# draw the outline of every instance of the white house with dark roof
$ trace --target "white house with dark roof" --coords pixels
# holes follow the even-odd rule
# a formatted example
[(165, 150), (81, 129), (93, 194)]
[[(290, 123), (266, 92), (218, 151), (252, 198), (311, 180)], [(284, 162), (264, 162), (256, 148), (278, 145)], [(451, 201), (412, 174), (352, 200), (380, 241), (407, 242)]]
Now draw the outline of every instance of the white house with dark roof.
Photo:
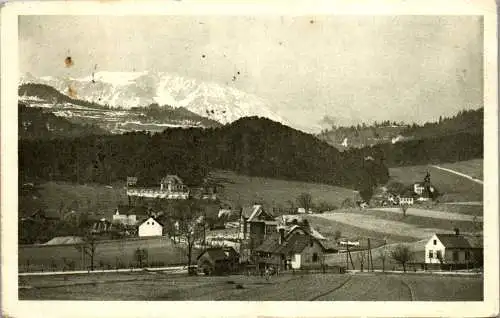
[(437, 233), (433, 235), (425, 245), (425, 264), (464, 264), (471, 263), (478, 260), (480, 257), (482, 260), (483, 250), (482, 237), (478, 237), (462, 235), (457, 231), (453, 234), (443, 234)]
[(163, 234), (163, 224), (161, 223), (157, 220), (152, 217), (149, 217), (149, 218), (143, 221), (139, 226), (138, 233), (139, 237), (143, 237), (162, 236)]

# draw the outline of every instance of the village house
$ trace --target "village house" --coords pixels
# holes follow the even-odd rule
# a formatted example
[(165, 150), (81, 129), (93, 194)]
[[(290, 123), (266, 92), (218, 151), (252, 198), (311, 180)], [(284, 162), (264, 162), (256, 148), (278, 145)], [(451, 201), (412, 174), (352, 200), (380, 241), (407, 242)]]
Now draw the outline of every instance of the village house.
[(313, 213), (312, 209), (309, 208), (306, 212), (306, 209), (301, 207), (300, 207), (298, 208), (297, 209), (297, 213), (300, 214), (311, 214)]
[(249, 248), (252, 249), (260, 245), (269, 234), (276, 233), (276, 228), (278, 223), (271, 214), (264, 210), (263, 205), (256, 204), (251, 207), (245, 207), (242, 209), (241, 216), (240, 238), (249, 241)]
[(464, 265), (481, 264), (483, 256), (483, 250), (482, 237), (468, 236), (460, 234), (458, 229), (455, 229), (455, 234), (447, 234), (437, 233), (433, 235), (425, 245), (425, 264), (437, 264), (456, 265), (453, 267), (464, 267)]
[(119, 210), (118, 208), (112, 218), (112, 223), (114, 223), (126, 225), (130, 226), (138, 224), (137, 223), (137, 215), (135, 214), (120, 214)]
[(139, 237), (143, 237), (162, 236), (163, 234), (163, 224), (159, 222), (159, 221), (152, 217), (149, 217), (149, 218), (145, 220), (139, 225), (138, 232)]
[(287, 232), (285, 228), (281, 227), (278, 232), (268, 237), (260, 246), (255, 249), (256, 261), (259, 269), (263, 269), (270, 266), (273, 266), (282, 270), (297, 269), (305, 269), (322, 268), (324, 265), (324, 257), (327, 251), (321, 240), (312, 235), (309, 230), (299, 226), (295, 226)]
[(240, 217), (239, 233), (238, 236), (241, 241), (240, 253), (241, 253), (240, 257), (242, 262), (250, 262), (255, 248), (261, 245), (268, 236), (276, 232), (277, 222), (270, 213), (264, 210), (263, 206), (256, 203), (254, 206), (241, 208)]
[(239, 256), (237, 252), (231, 247), (212, 247), (204, 250), (197, 258), (197, 263), (198, 271), (203, 273), (206, 275), (219, 274), (232, 273), (236, 272), (239, 268)]
[(415, 190), (413, 190), (416, 194), (421, 196), (422, 195), (423, 195), (425, 188), (423, 184), (418, 182), (413, 185), (414, 186), (413, 189)]
[(113, 224), (109, 221), (104, 218), (101, 218), (93, 223), (91, 229), (91, 233), (97, 234), (101, 234), (110, 232), (113, 228)]

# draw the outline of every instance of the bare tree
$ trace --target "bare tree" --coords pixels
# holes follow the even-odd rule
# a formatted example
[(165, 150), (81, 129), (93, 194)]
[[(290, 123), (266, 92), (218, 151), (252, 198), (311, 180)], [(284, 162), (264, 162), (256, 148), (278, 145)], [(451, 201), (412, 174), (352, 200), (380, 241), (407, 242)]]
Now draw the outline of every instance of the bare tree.
[(402, 265), (403, 267), (404, 272), (406, 272), (406, 264), (411, 260), (412, 256), (411, 252), (408, 246), (402, 245), (397, 245), (394, 250), (391, 251), (391, 257), (396, 261)]
[(403, 213), (403, 217), (407, 216), (406, 215), (407, 210), (409, 206), (408, 204), (400, 204), (400, 208)]
[(134, 257), (139, 267), (143, 267), (144, 262), (147, 261), (148, 257), (148, 251), (145, 249), (137, 248), (134, 253)]
[(341, 238), (342, 234), (340, 230), (336, 230), (334, 236), (334, 238), (336, 241)]
[(199, 224), (199, 217), (195, 216), (190, 216), (192, 217), (187, 217), (183, 219), (179, 222), (179, 229), (180, 237), (182, 237), (187, 245), (187, 250), (188, 266), (190, 266), (192, 261), (192, 254), (195, 243), (201, 240), (203, 235), (203, 224)]
[(307, 213), (312, 206), (312, 198), (311, 194), (307, 193), (301, 193), (297, 198), (297, 202), (299, 206), (300, 207), (304, 208), (306, 212)]
[(94, 261), (97, 249), (99, 242), (96, 236), (91, 233), (87, 233), (83, 238), (83, 242), (77, 245), (76, 244), (76, 249), (80, 252), (82, 253), (83, 259), (84, 264), (85, 262), (85, 256), (88, 256), (90, 259), (90, 270), (93, 271), (94, 269)]

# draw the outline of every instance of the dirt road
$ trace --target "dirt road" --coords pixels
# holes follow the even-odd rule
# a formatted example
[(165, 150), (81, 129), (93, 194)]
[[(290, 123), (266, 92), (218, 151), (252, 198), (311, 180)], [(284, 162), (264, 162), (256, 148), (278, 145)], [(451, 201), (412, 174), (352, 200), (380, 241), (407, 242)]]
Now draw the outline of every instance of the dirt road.
[(459, 172), (455, 170), (450, 169), (434, 165), (432, 165), (432, 167), (455, 174), (468, 179), (479, 184), (483, 185), (484, 182), (481, 180), (474, 178), (473, 177), (463, 173)]

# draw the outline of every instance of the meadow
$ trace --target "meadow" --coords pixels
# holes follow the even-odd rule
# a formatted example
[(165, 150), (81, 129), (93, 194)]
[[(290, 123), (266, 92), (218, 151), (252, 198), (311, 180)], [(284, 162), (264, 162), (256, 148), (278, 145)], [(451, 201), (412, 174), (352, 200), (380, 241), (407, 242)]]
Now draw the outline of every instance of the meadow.
[[(349, 189), (322, 184), (257, 177), (250, 177), (226, 171), (215, 171), (210, 174), (209, 180), (219, 185), (222, 190), (218, 193), (220, 200), (233, 206), (250, 206), (259, 201), (269, 210), (275, 207), (289, 208), (291, 202), (297, 207), (296, 199), (301, 193), (306, 192), (312, 195), (313, 203), (325, 202), (332, 206), (339, 207), (344, 199), (353, 197), (353, 191)], [(98, 184), (79, 185), (66, 182), (48, 182), (40, 185), (39, 190), (40, 197), (35, 200), (31, 198), (24, 198), (19, 210), (24, 210), (24, 214), (43, 206), (49, 215), (59, 215), (59, 211), (62, 207), (64, 211), (73, 210), (77, 211), (82, 210), (88, 211), (95, 217), (111, 217), (119, 204), (124, 204), (128, 203), (124, 184), (119, 183), (106, 186)]]
[(92, 274), (68, 275), (67, 279), (61, 278), (56, 282), (48, 283), (52, 277), (21, 277), (19, 295), (20, 300), (156, 300), (226, 300), (257, 301), (262, 300), (279, 301), (283, 300), (296, 301), (314, 300), (325, 301), (345, 300), (358, 301), (376, 300), (395, 301), (428, 300), (483, 300), (482, 290), (483, 280), (481, 276), (446, 276), (434, 274), (406, 274), (372, 273), (340, 274), (316, 274), (290, 273), (272, 277), (268, 282), (264, 277), (238, 275), (213, 277), (164, 274), (160, 272), (148, 272), (146, 273), (111, 273), (106, 275)]
[(223, 191), (220, 194), (221, 201), (228, 202), (237, 205), (247, 206), (252, 205), (256, 202), (259, 202), (269, 209), (273, 207), (290, 207), (291, 202), (297, 207), (296, 199), (300, 194), (305, 192), (311, 194), (314, 204), (318, 204), (324, 202), (336, 207), (340, 207), (343, 201), (347, 198), (353, 198), (353, 190), (345, 188), (322, 184), (285, 180), (256, 177), (252, 177), (241, 175), (228, 171), (217, 171), (210, 174), (212, 180), (223, 187)]
[[(120, 263), (124, 267), (133, 267), (137, 266), (137, 262), (134, 256), (137, 249), (146, 249), (148, 253), (147, 263), (152, 264), (164, 264), (160, 266), (176, 265), (180, 264), (185, 265), (187, 262), (186, 249), (179, 244), (174, 244), (169, 238), (163, 237), (155, 237), (153, 238), (139, 238), (120, 240), (111, 240), (99, 242), (96, 249), (94, 264), (96, 269), (101, 269), (116, 268)], [(89, 256), (83, 258), (81, 252), (73, 245), (27, 245), (19, 247), (19, 256), (18, 263), (20, 272), (49, 271), (59, 271), (65, 269), (65, 263), (73, 261), (75, 265), (75, 269), (87, 269), (90, 265)], [(193, 259), (197, 257), (197, 252), (193, 251)]]

